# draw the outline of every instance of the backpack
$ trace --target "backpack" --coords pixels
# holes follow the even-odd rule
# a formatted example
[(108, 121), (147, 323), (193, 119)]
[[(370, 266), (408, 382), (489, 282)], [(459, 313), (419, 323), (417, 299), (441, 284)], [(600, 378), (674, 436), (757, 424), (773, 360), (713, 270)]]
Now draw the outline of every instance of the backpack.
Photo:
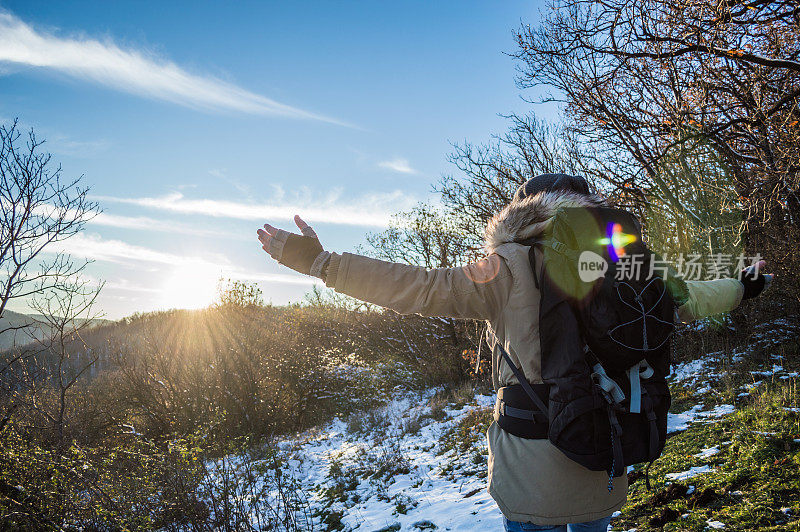
[[(609, 491), (613, 485), (612, 478), (624, 474), (627, 466), (658, 459), (666, 442), (667, 414), (671, 399), (666, 380), (670, 363), (670, 344), (676, 306), (687, 300), (686, 285), (643, 243), (640, 224), (632, 213), (609, 207), (559, 208), (548, 231), (538, 239), (521, 242), (531, 246), (529, 254), (535, 281), (541, 293), (539, 324), (541, 347), (541, 374), (544, 384), (530, 385), (499, 343), (500, 350), (520, 384), (498, 390), (500, 427), (524, 438), (546, 437), (569, 458), (591, 470), (609, 472)], [(535, 248), (543, 249), (542, 275), (537, 273)]]

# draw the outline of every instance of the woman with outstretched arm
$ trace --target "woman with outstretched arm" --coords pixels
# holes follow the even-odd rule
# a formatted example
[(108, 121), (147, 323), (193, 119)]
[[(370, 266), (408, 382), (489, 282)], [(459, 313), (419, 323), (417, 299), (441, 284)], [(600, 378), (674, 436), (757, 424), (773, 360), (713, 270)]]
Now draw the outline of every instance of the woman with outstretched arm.
[[(291, 233), (266, 224), (257, 233), (263, 250), (280, 263), (301, 273), (318, 277), (336, 291), (404, 314), (415, 313), (428, 316), (445, 316), (487, 321), (492, 352), (492, 380), (495, 390), (517, 383), (514, 373), (501, 356), (501, 345), (530, 383), (542, 383), (539, 329), (539, 289), (532, 273), (528, 246), (519, 243), (543, 233), (558, 208), (605, 206), (605, 200), (589, 191), (588, 183), (581, 177), (547, 173), (531, 179), (518, 189), (511, 203), (492, 218), (486, 229), (486, 258), (462, 267), (433, 269), (388, 262), (350, 253), (337, 254), (325, 250), (313, 229), (297, 215), (294, 220), (302, 234)], [(514, 436), (493, 423), (488, 430), (488, 490), (503, 512), (506, 530), (564, 530), (605, 531), (612, 513), (622, 507), (626, 500), (627, 480), (625, 475), (614, 478), (613, 489), (607, 489), (608, 475), (602, 471), (592, 471), (569, 459), (547, 439), (528, 439)], [(756, 272), (743, 272), (739, 279), (727, 278), (708, 281), (685, 281), (689, 298), (676, 310), (679, 320), (689, 321), (734, 309), (742, 299), (756, 297), (771, 278)]]

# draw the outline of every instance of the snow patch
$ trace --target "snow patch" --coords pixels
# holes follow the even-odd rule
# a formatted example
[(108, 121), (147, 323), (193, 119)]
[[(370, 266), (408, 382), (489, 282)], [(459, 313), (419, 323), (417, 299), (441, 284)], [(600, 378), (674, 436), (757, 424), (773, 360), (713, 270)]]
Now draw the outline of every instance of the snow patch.
[[(466, 406), (444, 408), (446, 416), (441, 422), (423, 417), (431, 412), (427, 402), (434, 392), (430, 391), (420, 396), (412, 394), (394, 400), (374, 416), (381, 421), (380, 426), (366, 427), (366, 434), (352, 434), (347, 431), (347, 424), (338, 419), (323, 428), (317, 437), (307, 435), (298, 442), (284, 442), (284, 448), (296, 449), (296, 459), (286, 464), (293, 477), (301, 479), (312, 509), (322, 509), (325, 502), (320, 487), (331, 486), (336, 480), (330, 476), (331, 466), (340, 468), (344, 477), (359, 467), (376, 468), (375, 460), (405, 460), (407, 469), (376, 478), (358, 471), (353, 489), (348, 489), (346, 502), (335, 501), (328, 510), (343, 512), (341, 522), (347, 530), (363, 532), (390, 527), (400, 530), (429, 530), (434, 528), (466, 531), (503, 530), (502, 514), (486, 490), (487, 479), (457, 471), (455, 480), (445, 470), (455, 462), (466, 469), (485, 469), (485, 464), (471, 463), (472, 452), (462, 457), (450, 451), (440, 454), (440, 437), (476, 408), (492, 406), (496, 400), (494, 396), (478, 395)], [(486, 442), (480, 437), (476, 445), (478, 451), (486, 455)], [(419, 427), (415, 432), (403, 429), (416, 419)]]
[(677, 364), (673, 364), (670, 377), (675, 382), (691, 381), (690, 384), (698, 380), (698, 379), (708, 377), (709, 373), (707, 367), (708, 358), (703, 358), (692, 361)]
[(773, 365), (773, 368), (771, 370), (761, 371), (752, 371), (749, 373), (753, 375), (766, 376), (773, 375), (776, 373), (783, 371), (783, 367), (779, 365)]
[(687, 471), (680, 472), (676, 473), (669, 473), (665, 475), (666, 479), (674, 481), (679, 481), (689, 479), (701, 474), (703, 474), (715, 471), (716, 470), (707, 465), (692, 467)]
[(698, 453), (693, 456), (705, 459), (715, 455), (719, 453), (720, 452), (719, 448), (715, 446), (716, 447), (712, 447), (704, 449), (699, 453)]
[(696, 405), (690, 409), (681, 413), (675, 414), (668, 414), (668, 424), (667, 433), (682, 431), (687, 429), (690, 423), (700, 421), (713, 422), (712, 418), (719, 418), (732, 413), (736, 410), (733, 405), (724, 404), (718, 405), (708, 411), (702, 411), (703, 405)]

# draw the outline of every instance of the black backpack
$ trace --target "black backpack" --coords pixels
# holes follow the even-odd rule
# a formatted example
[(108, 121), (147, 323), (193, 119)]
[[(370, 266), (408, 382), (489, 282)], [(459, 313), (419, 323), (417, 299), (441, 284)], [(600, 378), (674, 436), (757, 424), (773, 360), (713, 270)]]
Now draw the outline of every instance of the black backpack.
[[(520, 384), (499, 389), (499, 425), (513, 434), (529, 438), (547, 438), (568, 457), (591, 470), (609, 472), (609, 490), (612, 485), (611, 478), (624, 474), (626, 466), (655, 460), (661, 453), (666, 442), (667, 414), (671, 399), (665, 379), (670, 371), (670, 338), (674, 328), (675, 307), (687, 299), (686, 285), (643, 242), (639, 222), (633, 214), (621, 209), (594, 207), (590, 208), (566, 208), (558, 210), (550, 228), (541, 238), (521, 243), (531, 246), (529, 255), (536, 282), (541, 292), (539, 326), (541, 345), (541, 373), (544, 384), (531, 385), (500, 344), (500, 350)], [(543, 250), (542, 276), (536, 276), (536, 247)]]

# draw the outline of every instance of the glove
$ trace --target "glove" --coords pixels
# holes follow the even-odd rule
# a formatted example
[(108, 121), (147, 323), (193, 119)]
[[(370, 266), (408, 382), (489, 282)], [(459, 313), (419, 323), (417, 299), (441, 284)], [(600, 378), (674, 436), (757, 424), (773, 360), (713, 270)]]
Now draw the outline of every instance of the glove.
[(307, 275), (323, 278), (323, 271), (330, 258), (330, 253), (324, 250), (315, 231), (298, 216), (295, 216), (295, 222), (303, 235), (299, 235), (265, 224), (263, 229), (258, 229), (258, 236), (263, 248), (269, 255), (280, 263), (294, 270)]
[(750, 299), (757, 296), (768, 287), (772, 280), (773, 276), (768, 274), (762, 274), (757, 267), (754, 265), (742, 270), (739, 274), (738, 279), (744, 286), (744, 292), (742, 300)]

